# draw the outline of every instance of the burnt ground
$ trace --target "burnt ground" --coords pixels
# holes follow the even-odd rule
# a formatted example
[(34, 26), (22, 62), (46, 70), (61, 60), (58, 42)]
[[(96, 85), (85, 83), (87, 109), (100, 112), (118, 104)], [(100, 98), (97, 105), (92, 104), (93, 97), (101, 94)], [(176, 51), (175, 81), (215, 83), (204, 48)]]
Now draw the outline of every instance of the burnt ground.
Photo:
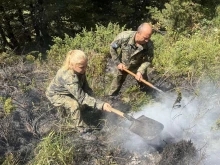
[[(48, 80), (48, 73), (45, 68), (39, 68), (32, 64), (26, 64), (19, 62), (12, 67), (2, 67), (0, 71), (0, 96), (4, 98), (11, 98), (15, 109), (9, 115), (5, 115), (3, 103), (1, 101), (0, 108), (0, 163), (3, 163), (6, 155), (12, 153), (16, 159), (18, 164), (26, 164), (34, 158), (34, 150), (43, 137), (47, 136), (51, 130), (57, 130), (56, 124), (60, 122), (60, 118), (56, 108), (49, 103), (45, 96), (45, 84)], [(92, 110), (88, 108), (88, 111), (85, 120), (88, 124), (94, 125), (97, 129), (92, 132), (98, 139), (90, 141), (83, 139), (75, 133), (70, 131), (67, 136), (68, 140), (75, 145), (75, 155), (73, 164), (88, 165), (96, 164), (141, 165), (153, 165), (157, 164), (164, 165), (183, 165), (192, 163), (193, 159), (196, 155), (196, 150), (191, 141), (182, 140), (177, 142), (174, 138), (169, 136), (169, 134), (161, 135), (161, 137), (148, 141), (136, 135), (129, 130), (129, 122), (113, 114)], [(107, 97), (103, 98), (112, 104), (116, 108), (125, 112), (129, 111), (130, 106), (120, 101), (120, 95), (111, 100)], [(136, 83), (132, 77), (128, 76), (129, 83), (123, 85), (122, 92), (129, 86)], [(164, 83), (164, 89), (171, 89), (172, 85)]]

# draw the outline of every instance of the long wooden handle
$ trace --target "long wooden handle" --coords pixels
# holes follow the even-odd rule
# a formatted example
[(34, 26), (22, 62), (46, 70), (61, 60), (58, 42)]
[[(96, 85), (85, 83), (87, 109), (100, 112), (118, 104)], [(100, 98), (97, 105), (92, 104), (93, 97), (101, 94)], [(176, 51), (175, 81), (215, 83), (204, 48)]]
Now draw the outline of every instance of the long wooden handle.
[[(159, 89), (149, 82), (141, 78), (140, 81), (154, 89), (160, 92), (161, 93), (165, 93), (163, 91)], [(135, 77), (137, 75), (127, 69), (123, 68), (123, 70)]]
[(125, 117), (123, 112), (120, 111), (116, 109), (112, 108), (108, 108), (110, 111), (122, 117)]
[(120, 111), (111, 107), (112, 108), (108, 108), (110, 111), (118, 115), (131, 121), (137, 120), (135, 119), (131, 116)]

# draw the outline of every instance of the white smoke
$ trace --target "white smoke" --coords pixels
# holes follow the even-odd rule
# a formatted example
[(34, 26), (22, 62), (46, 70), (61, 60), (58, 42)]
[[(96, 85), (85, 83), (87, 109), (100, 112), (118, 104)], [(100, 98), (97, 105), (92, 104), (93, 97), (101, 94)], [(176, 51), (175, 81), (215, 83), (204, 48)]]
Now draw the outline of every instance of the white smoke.
[[(164, 125), (164, 129), (162, 133), (167, 133), (171, 135), (176, 141), (185, 140), (191, 140), (194, 146), (196, 147), (198, 155), (198, 161), (202, 159), (201, 164), (211, 165), (215, 165), (220, 164), (220, 159), (219, 155), (220, 151), (220, 130), (216, 130), (216, 122), (220, 117), (220, 88), (213, 85), (207, 86), (208, 85), (198, 88), (198, 92), (190, 95), (186, 93), (182, 93), (181, 107), (177, 108), (173, 108), (173, 105), (176, 99), (177, 95), (174, 93), (167, 93), (163, 100), (158, 103), (154, 103), (149, 105), (144, 106), (142, 111), (134, 114), (134, 118), (138, 118), (142, 115), (153, 119), (160, 122)], [(146, 151), (147, 146), (145, 141), (137, 135), (134, 134), (130, 135), (125, 135), (119, 136), (119, 133), (115, 132), (114, 136), (111, 138), (116, 141), (123, 140), (123, 144), (125, 148), (129, 150), (133, 150)], [(130, 126), (128, 121), (126, 126)]]
[(185, 94), (183, 94), (181, 102), (181, 107), (175, 109), (172, 106), (175, 100), (172, 94), (170, 94), (160, 103), (145, 106), (142, 111), (135, 114), (135, 118), (144, 115), (160, 122), (164, 125), (164, 132), (167, 132), (176, 139), (181, 140), (191, 140), (196, 148), (198, 152), (199, 159), (203, 159), (203, 163), (207, 165), (214, 165), (220, 164), (220, 159), (219, 155), (220, 151), (220, 130), (216, 130), (216, 122), (220, 117), (220, 89), (211, 85), (212, 86), (201, 87), (199, 93), (192, 96), (188, 96)]

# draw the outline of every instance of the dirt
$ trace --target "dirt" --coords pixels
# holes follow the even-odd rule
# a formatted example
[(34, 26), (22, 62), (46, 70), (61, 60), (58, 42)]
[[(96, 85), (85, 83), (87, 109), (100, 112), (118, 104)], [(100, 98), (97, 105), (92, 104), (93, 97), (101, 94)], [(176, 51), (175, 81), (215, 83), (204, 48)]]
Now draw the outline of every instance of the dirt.
[[(47, 136), (51, 130), (55, 129), (54, 123), (58, 123), (60, 119), (56, 108), (49, 103), (45, 96), (45, 82), (47, 82), (48, 74), (44, 68), (39, 68), (32, 64), (25, 64), (21, 62), (12, 67), (2, 67), (0, 73), (0, 96), (6, 98), (11, 97), (16, 108), (15, 108), (13, 112), (6, 116), (4, 114), (4, 105), (0, 103), (0, 131), (0, 163), (3, 163), (6, 155), (10, 153), (14, 154), (19, 164), (27, 164), (34, 156), (34, 149), (43, 137)], [(86, 141), (76, 134), (69, 134), (67, 137), (69, 141), (75, 144), (75, 151), (74, 164), (86, 165), (101, 164), (105, 165), (109, 164), (128, 165), (153, 165), (157, 164), (162, 165), (168, 165), (189, 164), (190, 162), (196, 154), (196, 150), (191, 141), (184, 141), (176, 142), (175, 139), (169, 136), (161, 136), (159, 142), (147, 141), (129, 131), (129, 122), (114, 114), (102, 113), (99, 111), (90, 111), (87, 115), (87, 121), (99, 127), (100, 128), (92, 133), (98, 138), (93, 141)], [(120, 96), (113, 98), (104, 97), (103, 100), (107, 100), (114, 105), (114, 107), (123, 111), (124, 112), (128, 112), (130, 108), (129, 104), (125, 104), (119, 100)], [(136, 83), (132, 78), (128, 76), (129, 84), (125, 83), (122, 89), (122, 92), (129, 86)]]

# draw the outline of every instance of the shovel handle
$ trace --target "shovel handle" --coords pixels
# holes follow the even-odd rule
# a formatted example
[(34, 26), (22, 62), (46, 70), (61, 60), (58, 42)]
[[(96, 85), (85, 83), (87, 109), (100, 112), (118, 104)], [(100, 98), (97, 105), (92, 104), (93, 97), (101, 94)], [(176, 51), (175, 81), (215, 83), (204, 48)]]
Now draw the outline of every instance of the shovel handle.
[(110, 111), (122, 117), (124, 117), (124, 113), (118, 110), (111, 107), (112, 108), (108, 108)]
[(114, 113), (118, 115), (131, 121), (132, 121), (136, 120), (131, 116), (120, 111), (111, 107), (112, 108), (109, 108), (107, 109)]
[[(152, 88), (156, 90), (161, 93), (165, 93), (163, 91), (159, 89), (149, 82), (141, 78), (140, 81)], [(137, 75), (127, 69), (125, 68), (123, 68), (123, 70), (135, 77)]]

